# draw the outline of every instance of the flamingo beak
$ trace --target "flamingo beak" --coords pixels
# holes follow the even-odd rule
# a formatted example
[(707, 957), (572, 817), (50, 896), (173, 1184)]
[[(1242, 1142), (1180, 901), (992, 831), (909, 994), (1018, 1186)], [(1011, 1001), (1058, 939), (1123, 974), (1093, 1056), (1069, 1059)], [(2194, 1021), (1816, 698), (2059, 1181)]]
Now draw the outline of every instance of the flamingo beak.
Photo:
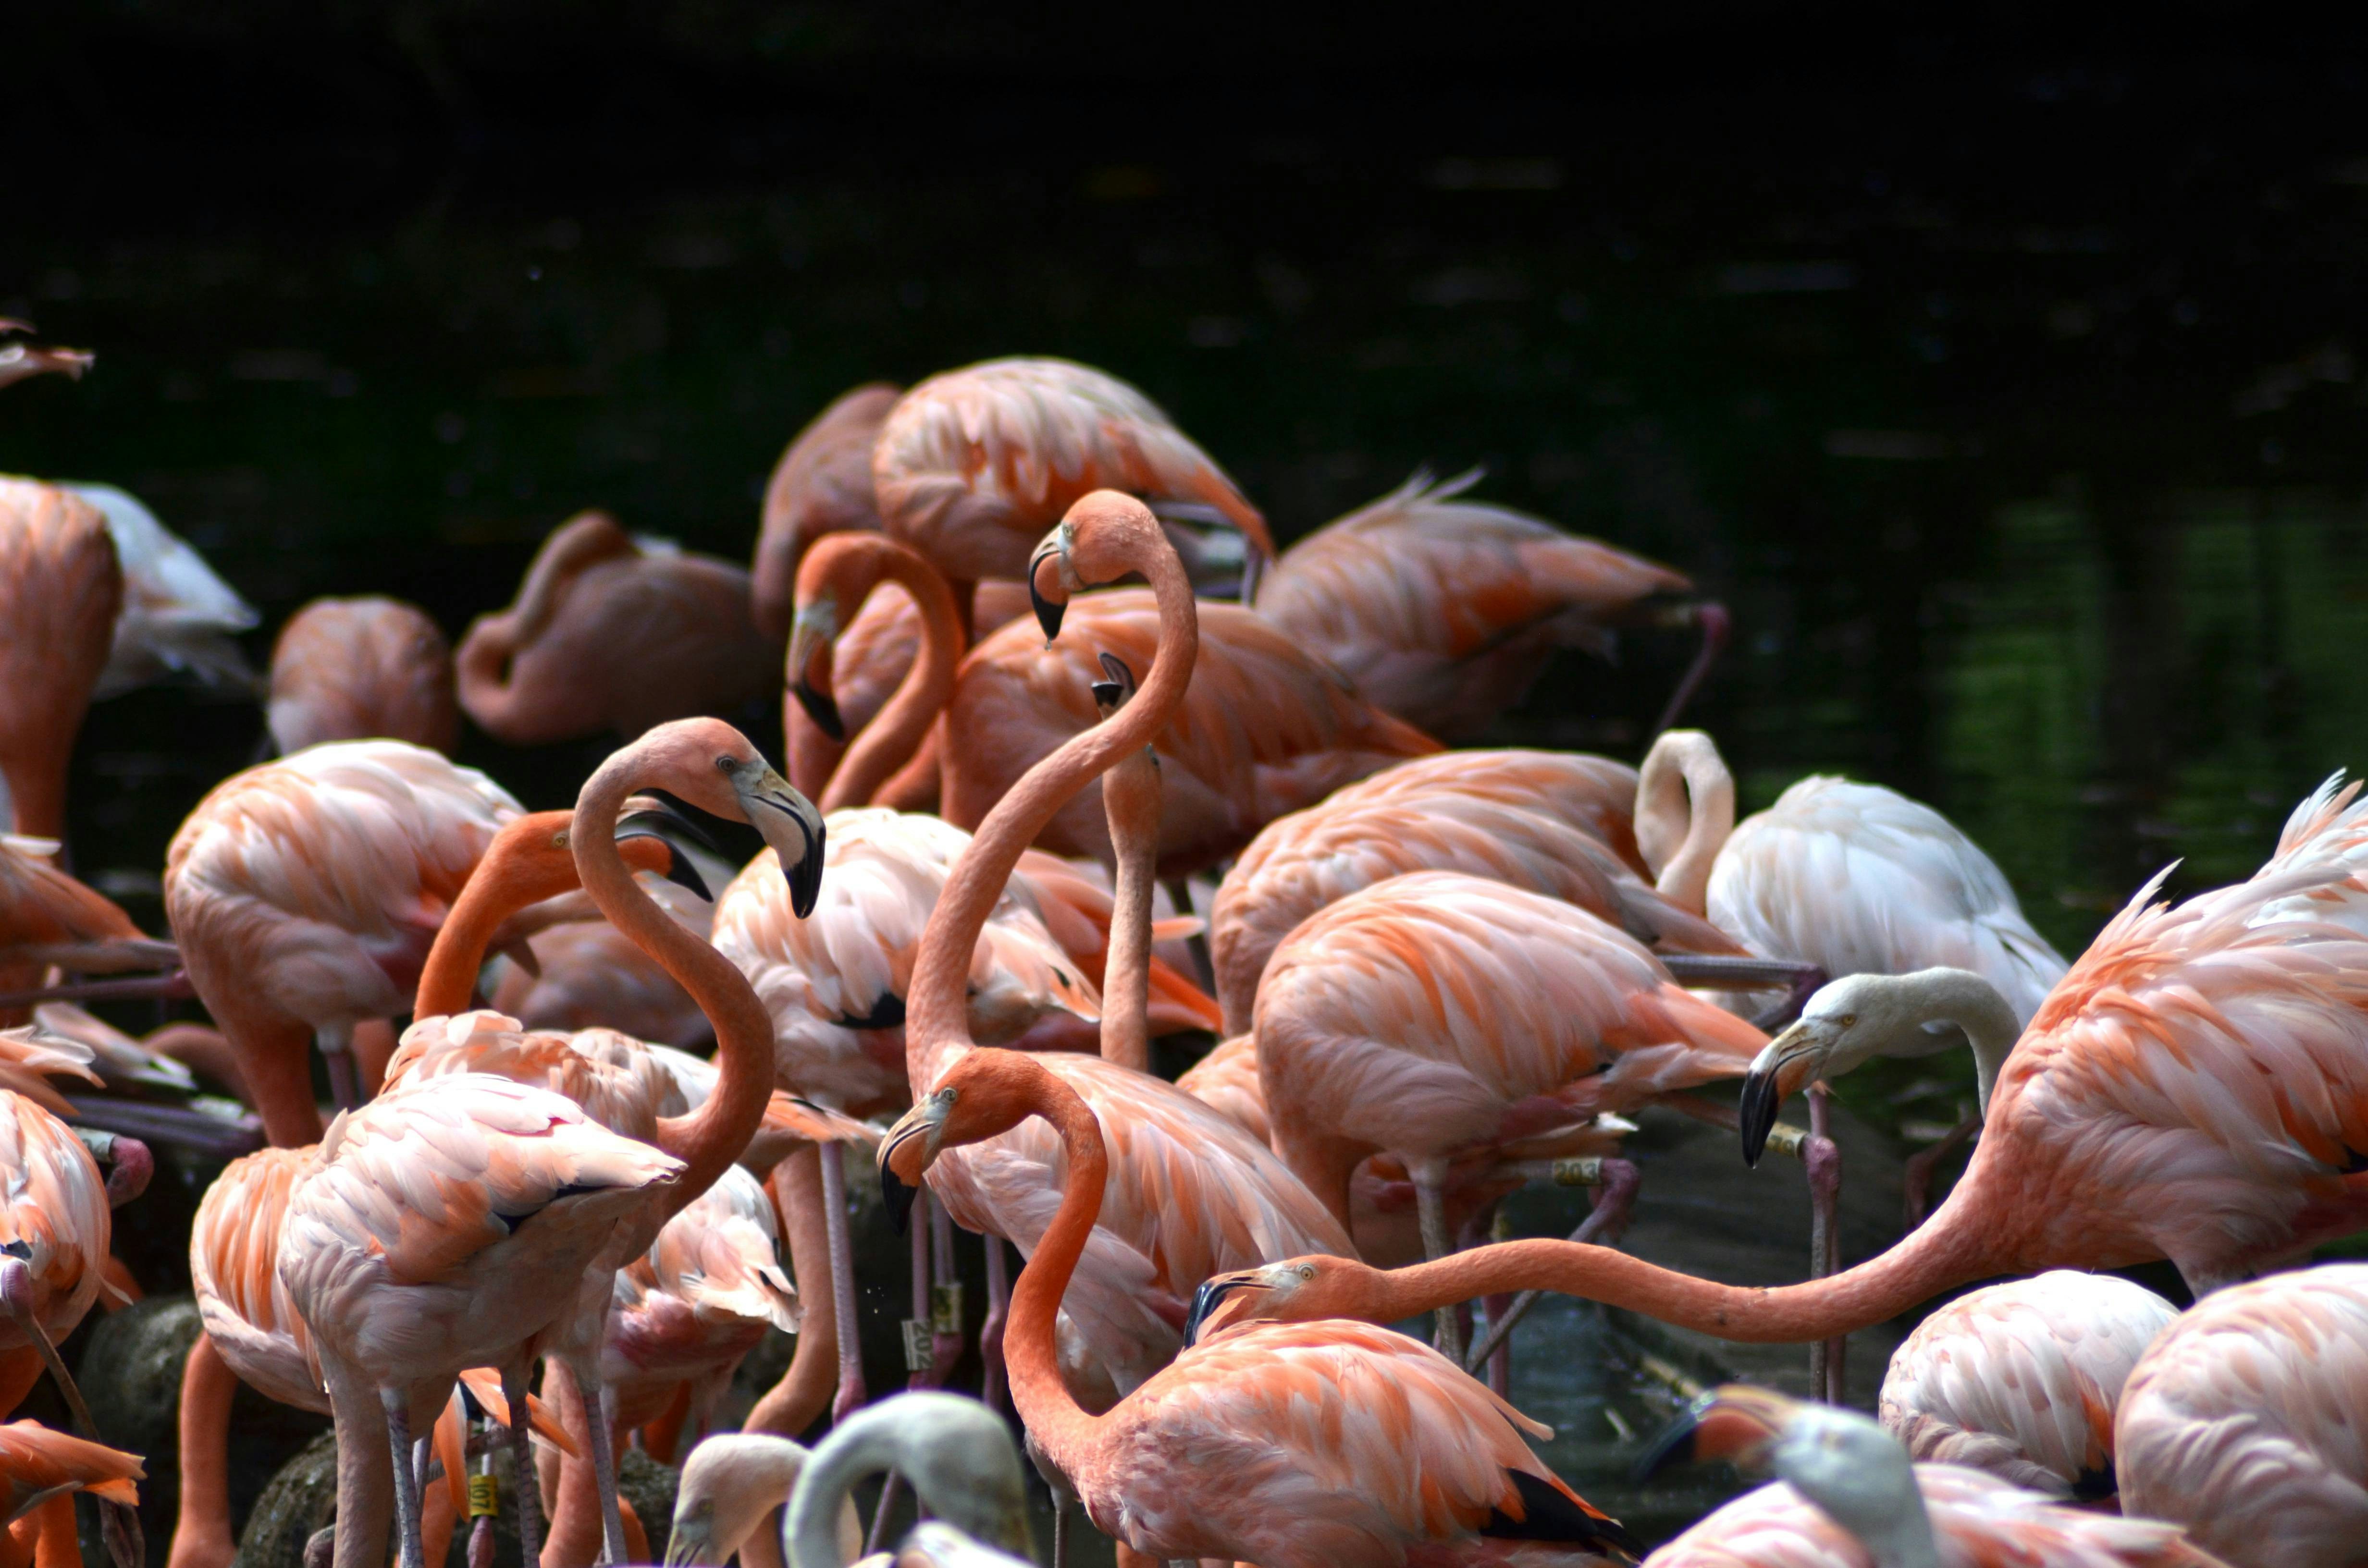
[(1065, 521), (1053, 528), (1040, 544), (1029, 562), (1028, 579), (1031, 606), (1049, 645), (1058, 638), (1069, 594), (1073, 589), (1066, 564), (1071, 528)]
[(662, 810), (653, 809), (621, 820), (614, 837), (619, 844), (636, 838), (655, 840), (666, 847), (669, 858), (664, 876), (705, 902), (713, 902), (714, 897), (693, 863), (668, 834), (659, 831), (655, 824), (661, 820), (694, 836), (700, 836), (698, 830), (687, 820)]
[(1259, 1283), (1255, 1271), (1245, 1271), (1212, 1278), (1203, 1282), (1197, 1290), (1184, 1326), (1183, 1344), (1188, 1348), (1196, 1343), (1198, 1333), (1218, 1308), (1225, 1297), (1235, 1290), (1254, 1286)]
[(704, 1562), (712, 1534), (712, 1520), (695, 1515), (675, 1519), (666, 1548), (664, 1562), (667, 1568), (682, 1568), (686, 1565)]
[(768, 766), (736, 767), (731, 781), (746, 818), (775, 851), (791, 891), (793, 913), (802, 920), (811, 915), (816, 903), (823, 877), (826, 835), (824, 818), (813, 803)]
[(1092, 683), (1092, 690), (1101, 719), (1107, 720), (1114, 715), (1134, 693), (1136, 687), (1135, 677), (1128, 665), (1114, 654), (1103, 651), (1098, 656), (1107, 679)]
[(1743, 1154), (1748, 1166), (1757, 1167), (1782, 1103), (1816, 1076), (1832, 1043), (1829, 1030), (1821, 1020), (1804, 1019), (1797, 1021), (1775, 1037), (1754, 1060), (1745, 1077), (1738, 1102), (1738, 1116)]
[(1634, 1469), (1634, 1478), (1640, 1483), (1677, 1464), (1727, 1460), (1741, 1468), (1757, 1468), (1798, 1409), (1796, 1403), (1770, 1390), (1732, 1383), (1702, 1394), (1657, 1437)]
[[(890, 1130), (878, 1150), (877, 1162), (883, 1200), (895, 1231), (901, 1234), (906, 1231), (911, 1210), (917, 1198), (922, 1176), (938, 1153), (946, 1116), (953, 1102), (951, 1090), (937, 1090), (912, 1107)], [(896, 1168), (899, 1151), (917, 1136), (922, 1143), (909, 1176)]]
[(791, 690), (808, 718), (832, 741), (844, 742), (847, 732), (832, 689), (834, 640), (837, 632), (836, 602), (825, 597), (801, 608), (795, 616), (785, 665), (791, 673)]

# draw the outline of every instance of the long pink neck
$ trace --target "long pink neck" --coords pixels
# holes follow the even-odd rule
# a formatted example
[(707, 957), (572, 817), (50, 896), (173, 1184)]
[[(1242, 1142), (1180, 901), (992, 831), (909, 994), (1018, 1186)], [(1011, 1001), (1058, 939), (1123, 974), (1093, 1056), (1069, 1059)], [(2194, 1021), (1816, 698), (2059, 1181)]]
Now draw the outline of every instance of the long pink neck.
[(1014, 1076), (1024, 1076), (1029, 1108), (1051, 1123), (1062, 1140), (1067, 1173), (1060, 1204), (1012, 1290), (1003, 1347), (1012, 1398), (1030, 1434), (1074, 1484), (1086, 1484), (1099, 1419), (1084, 1411), (1070, 1393), (1060, 1369), (1056, 1342), (1056, 1315), (1071, 1277), (1099, 1216), (1108, 1172), (1106, 1146), (1096, 1116), (1076, 1093), (1029, 1056), (1000, 1052), (1014, 1058)]
[(1160, 820), (1160, 785), (1157, 766), (1148, 755), (1139, 752), (1123, 759), (1103, 778), (1104, 802), (1116, 858), (1114, 903), (1102, 991), (1100, 1052), (1105, 1059), (1142, 1071), (1149, 1071), (1148, 999), (1153, 899)]
[(916, 1097), (927, 1093), (952, 1054), (972, 1047), (966, 1011), (968, 975), (976, 941), (1020, 856), (1062, 806), (1118, 760), (1147, 745), (1182, 703), (1197, 657), (1198, 626), (1191, 588), (1174, 552), (1154, 525), (1107, 524), (1111, 531), (1124, 529), (1125, 568), (1141, 571), (1152, 583), (1160, 610), (1160, 641), (1148, 678), (1115, 719), (1078, 734), (1033, 766), (989, 812), (950, 875), (925, 929), (907, 1000), (907, 1074)]
[[(896, 583), (911, 596), (920, 614), (920, 642), (915, 663), (890, 699), (848, 748), (817, 804), (824, 812), (871, 802), (880, 787), (917, 751), (930, 725), (952, 698), (957, 665), (967, 641), (953, 593), (941, 574), (918, 552), (884, 536), (856, 535), (867, 554), (876, 558), (880, 579)], [(850, 621), (860, 607), (860, 597), (842, 608)]]
[(1474, 1248), (1424, 1265), (1370, 1274), (1370, 1292), (1358, 1302), (1360, 1316), (1377, 1323), (1395, 1322), (1486, 1295), (1536, 1289), (1573, 1295), (1645, 1314), (1661, 1322), (1740, 1343), (1804, 1343), (1827, 1339), (1885, 1320), (1945, 1290), (2010, 1267), (2011, 1259), (1994, 1254), (1979, 1217), (1980, 1202), (1963, 1181), (1947, 1204), (1924, 1225), (1887, 1252), (1840, 1274), (1793, 1287), (1759, 1288), (1727, 1286), (1669, 1270), (1613, 1249), (1549, 1239), (1522, 1240)]
[(1647, 862), (1656, 872), (1656, 889), (1694, 915), (1704, 913), (1709, 882), (1718, 854), (1735, 829), (1736, 801), (1733, 778), (1708, 736), (1699, 732), (1673, 731), (1659, 736), (1640, 771), (1634, 825)]
[(665, 1192), (663, 1216), (671, 1217), (709, 1188), (757, 1133), (774, 1084), (774, 1037), (769, 1016), (743, 974), (716, 949), (675, 922), (638, 886), (614, 843), (615, 823), (637, 782), (662, 783), (663, 778), (641, 778), (649, 770), (643, 744), (615, 753), (583, 786), (569, 831), (581, 883), (613, 926), (643, 949), (697, 1001), (717, 1036), (719, 1082), (703, 1105), (687, 1116), (660, 1119), (654, 1142), (687, 1165), (681, 1179)]

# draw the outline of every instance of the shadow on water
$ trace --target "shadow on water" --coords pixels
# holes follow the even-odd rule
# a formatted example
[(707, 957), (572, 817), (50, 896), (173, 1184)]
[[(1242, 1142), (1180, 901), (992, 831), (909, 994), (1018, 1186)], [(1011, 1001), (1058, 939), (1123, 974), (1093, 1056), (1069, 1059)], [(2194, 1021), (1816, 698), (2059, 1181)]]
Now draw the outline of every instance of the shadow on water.
[[(1073, 355), (1139, 382), (1231, 469), (1289, 539), (1383, 492), (1417, 467), (1488, 469), (1483, 494), (1682, 566), (1735, 606), (1738, 642), (1691, 718), (1718, 736), (1754, 808), (1812, 770), (1888, 782), (1940, 806), (1996, 856), (2042, 930), (2068, 953), (2168, 861), (2176, 892), (2240, 878), (2260, 861), (2292, 802), (2332, 769), (2367, 764), (2353, 687), (2368, 618), (2361, 257), (2368, 255), (2368, 148), (2349, 59), (1960, 62), (1908, 51), (1881, 71), (1736, 87), (1424, 85), (1352, 104), (1317, 85), (1236, 111), (1170, 103), (1095, 140), (1073, 133), (1103, 102), (970, 87), (937, 119), (897, 121), (819, 88), (792, 120), (746, 110), (706, 142), (670, 120), (656, 152), (619, 131), (493, 122), (460, 155), (350, 136), (183, 149), (123, 141), (87, 174), (40, 169), (43, 221), (0, 227), (0, 312), (100, 356), (84, 382), (33, 381), (0, 396), (0, 470), (116, 481), (142, 495), (265, 612), (266, 632), (313, 595), (374, 590), (418, 600), (452, 632), (507, 600), (537, 540), (582, 506), (734, 559), (750, 550), (763, 476), (793, 429), (844, 387), (1017, 351)], [(205, 789), (253, 757), (259, 715), (167, 689), (96, 709), (76, 761), (72, 825), (79, 863), (150, 925), (165, 841)], [(1687, 650), (1644, 636), (1611, 665), (1567, 655), (1492, 739), (1635, 755)], [(1846, 1093), (1876, 1123), (1952, 1120), (1970, 1083), (1924, 1062), (1859, 1074)], [(462, 753), (538, 806), (564, 802), (601, 745), (511, 751), (472, 733)], [(1588, 1366), (1570, 1391), (1597, 1444), (1619, 1369)], [(1557, 1307), (1540, 1341), (1588, 1343), (1587, 1309)]]

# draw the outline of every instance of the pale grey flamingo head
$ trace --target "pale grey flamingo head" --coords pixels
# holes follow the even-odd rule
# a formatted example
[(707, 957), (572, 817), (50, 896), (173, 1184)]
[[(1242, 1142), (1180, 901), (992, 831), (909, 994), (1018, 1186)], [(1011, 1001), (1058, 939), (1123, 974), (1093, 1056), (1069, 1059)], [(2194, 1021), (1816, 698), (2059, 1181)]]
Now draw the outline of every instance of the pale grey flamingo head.
[(979, 1402), (936, 1391), (902, 1393), (854, 1412), (817, 1446), (791, 1493), (786, 1530), (792, 1568), (837, 1568), (831, 1524), (852, 1485), (863, 1477), (893, 1469), (910, 1482), (924, 1509), (972, 1538), (1030, 1560), (1033, 1551), (1019, 1450), (1002, 1418)]

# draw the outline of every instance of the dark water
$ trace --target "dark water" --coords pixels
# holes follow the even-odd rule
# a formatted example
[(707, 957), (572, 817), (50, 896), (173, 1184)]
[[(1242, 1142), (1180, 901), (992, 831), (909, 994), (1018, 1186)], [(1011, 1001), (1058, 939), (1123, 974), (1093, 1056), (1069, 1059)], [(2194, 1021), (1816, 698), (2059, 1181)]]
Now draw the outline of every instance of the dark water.
[[(194, 153), (156, 132), (86, 179), (50, 170), (38, 221), (0, 223), (0, 310), (100, 356), (85, 382), (33, 381), (0, 394), (0, 470), (112, 481), (139, 493), (265, 613), (265, 632), (314, 594), (384, 590), (426, 604), (452, 633), (507, 598), (537, 540), (573, 509), (596, 504), (691, 548), (746, 557), (763, 476), (793, 429), (843, 387), (1022, 351), (1088, 359), (1141, 384), (1231, 470), (1287, 540), (1388, 489), (1418, 466), (1488, 468), (1482, 494), (1679, 565), (1735, 606), (1738, 644), (1693, 713), (1734, 761), (1751, 807), (1816, 769), (1886, 782), (1939, 805), (1999, 859), (2040, 927), (2070, 954), (2154, 869), (2179, 858), (2178, 891), (2246, 875), (2295, 799), (2332, 768), (2368, 765), (2353, 673), (2368, 618), (2368, 463), (2362, 458), (2368, 158), (2357, 74), (2339, 59), (2056, 58), (2037, 48), (1966, 65), (1906, 51), (1878, 69), (1694, 89), (1666, 59), (1633, 89), (1597, 60), (1585, 90), (1425, 80), (1417, 62), (1371, 96), (974, 92), (934, 119), (795, 105), (737, 116), (703, 142), (674, 118), (657, 152), (620, 126), (490, 136), (468, 154), (308, 136), (301, 126)], [(151, 924), (165, 841), (208, 786), (251, 758), (260, 725), (252, 708), (153, 690), (95, 710), (75, 769), (76, 855)], [(1570, 655), (1494, 739), (1634, 755), (1687, 650), (1640, 638), (1614, 668)], [(463, 754), (539, 806), (570, 799), (598, 744), (518, 753), (471, 735)], [(1883, 1113), (1945, 1114), (1952, 1087)], [(1868, 1079), (1853, 1094), (1880, 1107), (1898, 1084)]]

